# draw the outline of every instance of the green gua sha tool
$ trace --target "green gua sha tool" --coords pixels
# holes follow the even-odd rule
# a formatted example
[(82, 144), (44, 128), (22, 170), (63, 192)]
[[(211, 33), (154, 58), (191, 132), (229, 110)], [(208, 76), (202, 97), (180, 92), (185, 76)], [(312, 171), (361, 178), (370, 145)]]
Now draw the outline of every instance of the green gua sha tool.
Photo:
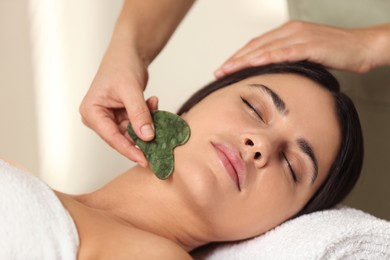
[(174, 167), (174, 160), (173, 151), (175, 147), (186, 143), (190, 135), (190, 129), (187, 123), (177, 115), (166, 111), (154, 111), (152, 114), (155, 130), (155, 138), (151, 141), (145, 142), (138, 137), (131, 126), (131, 124), (128, 125), (128, 133), (135, 142), (138, 147), (142, 150), (152, 169), (156, 176), (160, 179), (165, 180), (172, 174)]

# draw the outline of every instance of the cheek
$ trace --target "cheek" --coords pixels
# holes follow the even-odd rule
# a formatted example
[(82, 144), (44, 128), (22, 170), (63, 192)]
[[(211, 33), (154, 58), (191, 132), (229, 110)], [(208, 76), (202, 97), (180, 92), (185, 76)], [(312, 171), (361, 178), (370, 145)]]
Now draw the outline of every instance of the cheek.
[(215, 178), (213, 175), (207, 162), (207, 155), (204, 151), (206, 150), (206, 143), (200, 142), (194, 138), (191, 137), (189, 141), (185, 145), (175, 148), (174, 155), (175, 166), (173, 176), (174, 181), (179, 184), (183, 193), (189, 195), (188, 201), (202, 207), (209, 203), (208, 198), (212, 197), (212, 192), (217, 183)]
[(226, 198), (215, 208), (219, 213), (214, 221), (214, 225), (218, 227), (220, 237), (228, 237), (234, 240), (247, 238), (260, 235), (275, 227), (288, 219), (298, 212), (304, 204), (294, 191), (291, 185), (283, 174), (278, 166), (270, 167), (266, 171), (259, 173), (253, 173), (257, 178), (252, 182), (251, 187), (238, 196)]
[(275, 166), (262, 174), (256, 181), (255, 185), (248, 195), (247, 202), (242, 210), (242, 212), (247, 216), (247, 223), (251, 223), (253, 235), (261, 234), (273, 228), (286, 220), (298, 212), (302, 204), (294, 192), (294, 190), (291, 185), (283, 174), (284, 174), (280, 168)]

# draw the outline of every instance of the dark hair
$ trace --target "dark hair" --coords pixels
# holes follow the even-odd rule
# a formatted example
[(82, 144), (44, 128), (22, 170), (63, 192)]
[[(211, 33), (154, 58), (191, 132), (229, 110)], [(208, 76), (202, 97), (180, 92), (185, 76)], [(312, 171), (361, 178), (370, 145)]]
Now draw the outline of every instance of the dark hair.
[(187, 100), (178, 111), (179, 116), (189, 110), (201, 100), (213, 92), (222, 88), (250, 77), (268, 74), (296, 74), (309, 79), (330, 91), (333, 96), (335, 103), (336, 112), (341, 131), (341, 144), (337, 156), (330, 169), (328, 176), (322, 185), (304, 207), (296, 216), (316, 211), (330, 208), (341, 202), (350, 192), (355, 185), (360, 175), (364, 156), (363, 137), (360, 123), (358, 115), (353, 103), (349, 97), (340, 91), (338, 80), (322, 66), (317, 64), (305, 61), (299, 61), (301, 62), (281, 63), (248, 68), (216, 80), (198, 91)]

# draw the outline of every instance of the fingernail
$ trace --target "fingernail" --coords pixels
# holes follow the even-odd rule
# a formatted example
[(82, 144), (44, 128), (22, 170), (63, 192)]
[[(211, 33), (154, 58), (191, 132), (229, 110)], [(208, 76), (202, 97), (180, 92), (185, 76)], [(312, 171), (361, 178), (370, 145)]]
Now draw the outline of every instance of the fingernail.
[(149, 124), (145, 124), (147, 125), (143, 125), (141, 128), (141, 132), (144, 137), (149, 138), (147, 137), (151, 137), (155, 134), (154, 133), (152, 126)]
[(224, 74), (222, 70), (220, 69), (219, 69), (214, 73), (217, 78), (219, 78), (223, 76)]

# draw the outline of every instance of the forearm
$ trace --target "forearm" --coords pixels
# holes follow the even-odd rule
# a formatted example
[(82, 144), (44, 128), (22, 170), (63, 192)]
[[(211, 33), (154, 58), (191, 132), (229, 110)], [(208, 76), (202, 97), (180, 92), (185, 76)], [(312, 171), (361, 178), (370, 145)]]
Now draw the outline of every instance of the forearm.
[(125, 49), (133, 48), (144, 62), (146, 66), (154, 59), (165, 45), (173, 33), (180, 22), (193, 4), (194, 0), (125, 0), (121, 13), (116, 24), (113, 36), (110, 44), (110, 48), (120, 49), (126, 53)]

